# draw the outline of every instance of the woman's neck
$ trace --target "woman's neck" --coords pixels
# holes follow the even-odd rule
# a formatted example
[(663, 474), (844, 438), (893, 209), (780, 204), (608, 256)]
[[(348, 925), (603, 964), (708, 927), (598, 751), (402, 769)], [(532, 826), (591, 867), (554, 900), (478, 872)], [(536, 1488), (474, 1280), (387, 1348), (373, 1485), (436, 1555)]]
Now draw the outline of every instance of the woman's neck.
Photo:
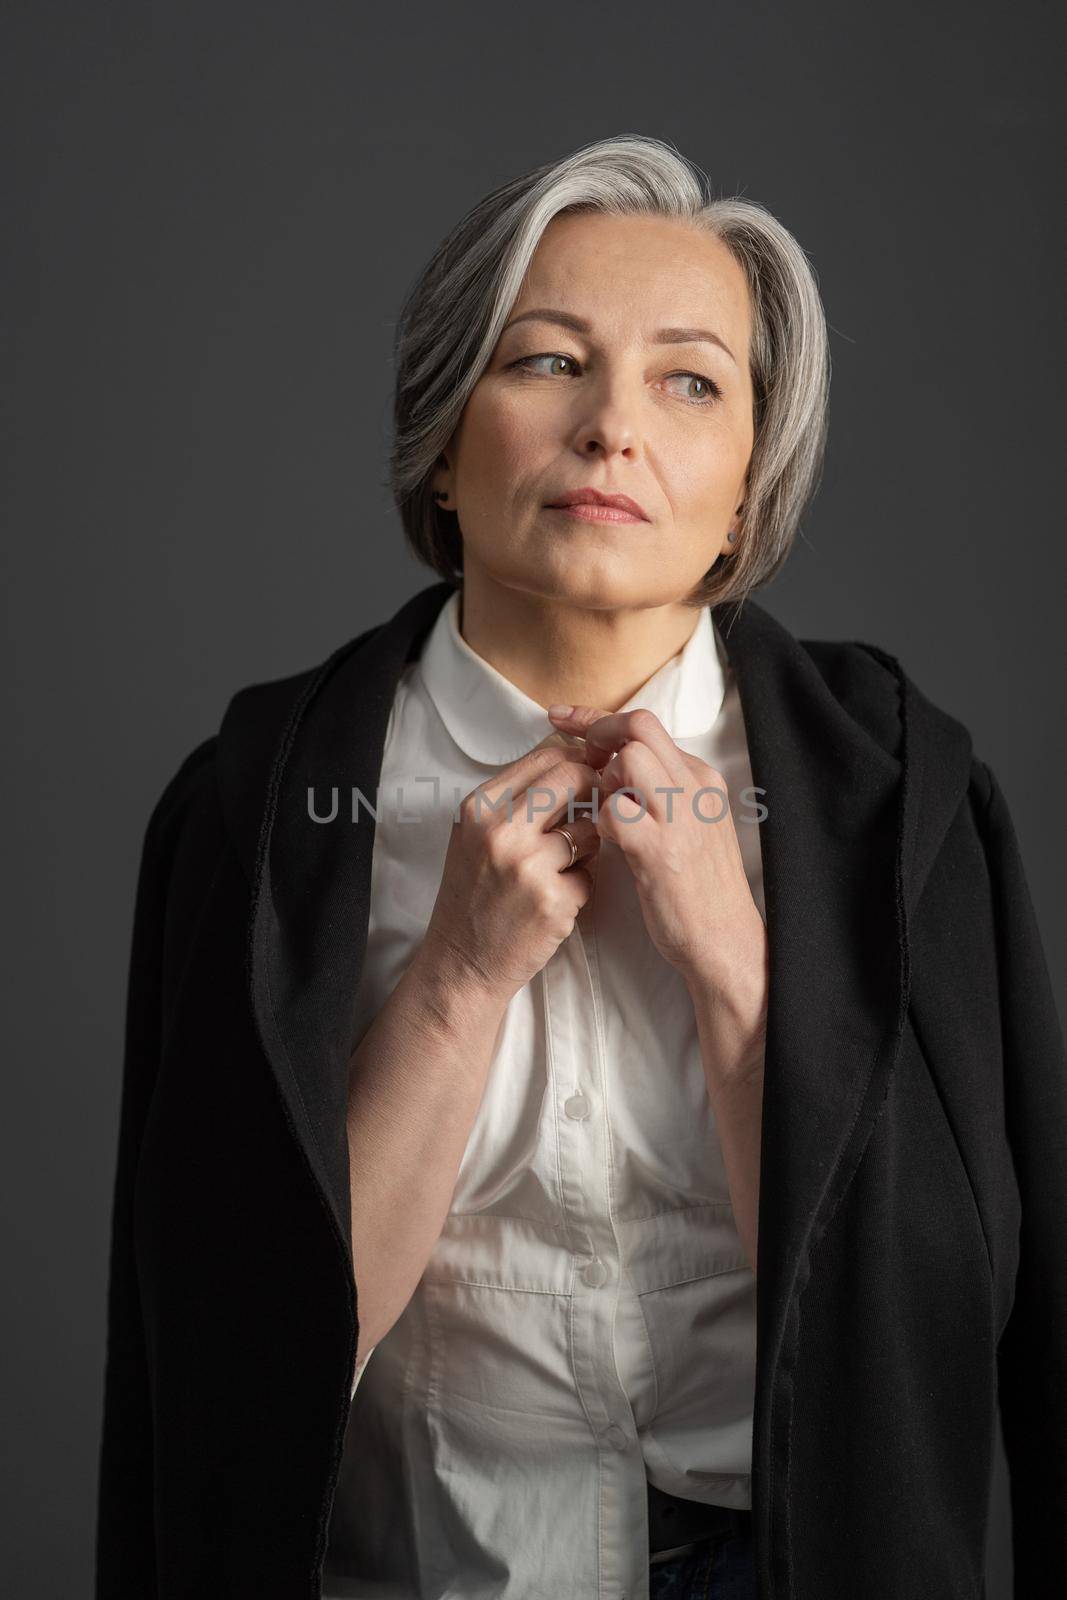
[(516, 589), (465, 574), (461, 595), (460, 632), (470, 648), (540, 706), (560, 703), (593, 706), (608, 713), (619, 709), (663, 664), (679, 652), (691, 637), (700, 613), (677, 602), (658, 606), (597, 608)]

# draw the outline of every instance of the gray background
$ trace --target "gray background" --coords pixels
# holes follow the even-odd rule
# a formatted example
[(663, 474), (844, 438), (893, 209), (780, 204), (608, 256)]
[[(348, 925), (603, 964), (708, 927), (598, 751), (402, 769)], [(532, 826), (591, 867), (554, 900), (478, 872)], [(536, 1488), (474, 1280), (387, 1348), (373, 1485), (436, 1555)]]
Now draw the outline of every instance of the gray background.
[[(4, 1325), (5, 1588), (23, 1597), (89, 1595), (102, 1387), (106, 1258), (121, 1062), (122, 1011), (138, 852), (150, 807), (185, 753), (213, 730), (238, 686), (310, 666), (434, 577), (407, 557), (385, 485), (393, 324), (403, 292), (449, 225), (493, 185), (594, 138), (630, 131), (664, 136), (706, 168), (718, 188), (765, 202), (800, 238), (819, 274), (834, 351), (831, 440), (823, 487), (784, 575), (757, 597), (798, 635), (868, 639), (894, 652), (927, 695), (963, 720), (1002, 781), (1021, 839), (1052, 971), (1065, 972), (1067, 918), (1058, 798), (1063, 785), (1063, 525), (1053, 464), (1062, 460), (1062, 204), (1053, 149), (1064, 139), (1054, 71), (1063, 44), (1053, 6), (789, 4), (541, 4), (535, 7), (319, 4), (38, 4), (6, 9), (3, 98), (8, 127), (7, 363), (14, 384), (5, 493), (5, 719), (12, 856), (5, 873), (8, 990), (3, 1252), (10, 1302)], [(991, 1600), (1010, 1595), (1010, 1538), (999, 1459), (989, 1554)]]

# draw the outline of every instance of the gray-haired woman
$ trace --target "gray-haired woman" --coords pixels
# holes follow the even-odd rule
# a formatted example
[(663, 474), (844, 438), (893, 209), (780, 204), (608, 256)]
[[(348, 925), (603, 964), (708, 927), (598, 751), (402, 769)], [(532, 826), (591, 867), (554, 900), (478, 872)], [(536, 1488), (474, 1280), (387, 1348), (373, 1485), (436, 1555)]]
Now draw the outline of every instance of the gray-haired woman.
[(1012, 1471), (1018, 1595), (1047, 1596), (1063, 1567), (1067, 1335), (1067, 1065), (1018, 847), (1000, 788), (960, 723), (927, 701), (893, 657), (872, 645), (797, 640), (750, 598), (784, 563), (818, 479), (825, 437), (829, 364), (822, 304), (804, 250), (764, 208), (744, 199), (713, 199), (701, 172), (660, 140), (605, 139), (512, 181), (477, 205), (442, 244), (407, 299), (398, 331), (393, 486), (410, 544), (440, 580), (306, 674), (244, 689), (171, 782), (152, 816), (139, 895), (115, 1224), (97, 1594), (643, 1600), (647, 1595), (896, 1600), (979, 1595), (998, 1392)]

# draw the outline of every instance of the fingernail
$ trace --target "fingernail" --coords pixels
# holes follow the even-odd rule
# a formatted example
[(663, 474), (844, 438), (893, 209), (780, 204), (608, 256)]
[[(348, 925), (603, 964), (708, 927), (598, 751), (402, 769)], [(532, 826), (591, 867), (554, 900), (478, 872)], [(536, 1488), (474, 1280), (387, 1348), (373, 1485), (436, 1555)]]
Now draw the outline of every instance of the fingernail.
[(547, 714), (552, 717), (563, 718), (569, 717), (575, 708), (571, 705), (554, 704), (547, 707)]

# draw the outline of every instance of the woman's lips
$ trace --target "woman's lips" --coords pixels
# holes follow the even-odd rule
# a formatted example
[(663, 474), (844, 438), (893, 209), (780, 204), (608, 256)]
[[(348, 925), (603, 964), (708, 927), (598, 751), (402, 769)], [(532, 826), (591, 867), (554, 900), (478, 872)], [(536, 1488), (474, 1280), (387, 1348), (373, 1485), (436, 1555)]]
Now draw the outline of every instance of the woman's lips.
[(638, 523), (646, 519), (618, 507), (600, 504), (580, 503), (558, 506), (549, 506), (545, 508), (553, 511), (559, 514), (593, 522)]

